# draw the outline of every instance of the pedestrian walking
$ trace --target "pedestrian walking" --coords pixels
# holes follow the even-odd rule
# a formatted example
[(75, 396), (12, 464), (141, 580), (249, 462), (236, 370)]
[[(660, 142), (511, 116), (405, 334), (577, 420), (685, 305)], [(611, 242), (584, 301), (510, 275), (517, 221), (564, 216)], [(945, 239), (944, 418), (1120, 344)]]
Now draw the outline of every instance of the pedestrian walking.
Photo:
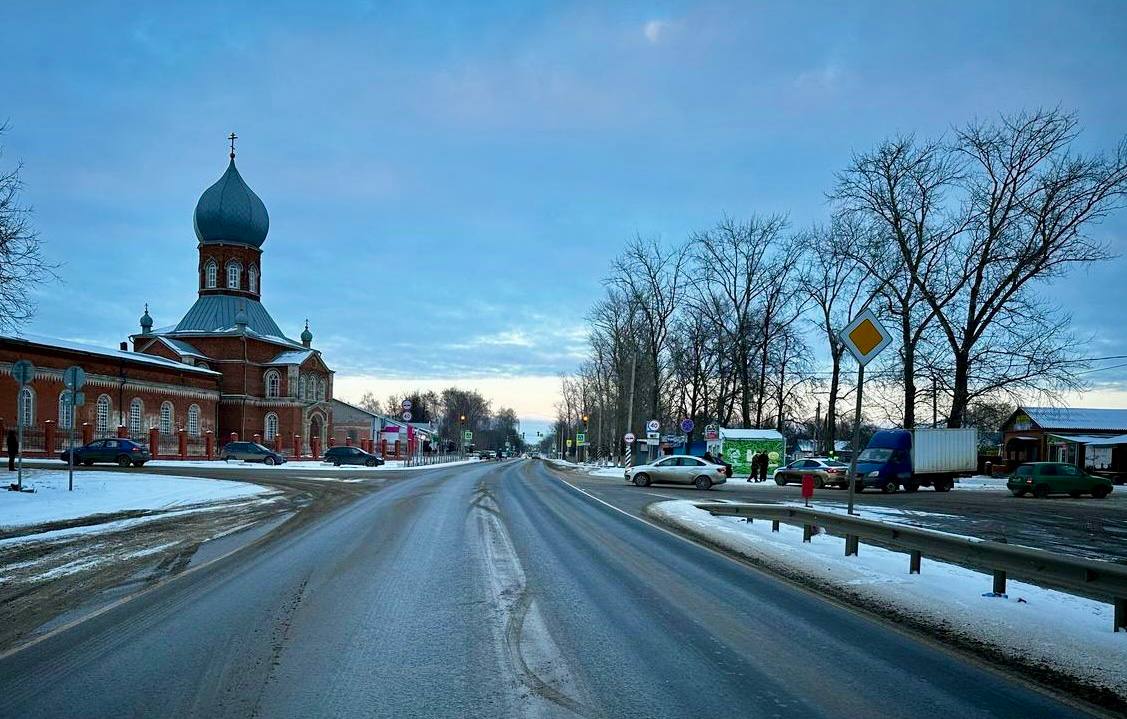
[(765, 482), (767, 478), (769, 462), (769, 457), (765, 450), (760, 453), (760, 482)]
[(8, 467), (9, 471), (16, 471), (16, 460), (19, 450), (19, 444), (17, 432), (13, 429), (9, 429), (6, 436), (8, 457)]

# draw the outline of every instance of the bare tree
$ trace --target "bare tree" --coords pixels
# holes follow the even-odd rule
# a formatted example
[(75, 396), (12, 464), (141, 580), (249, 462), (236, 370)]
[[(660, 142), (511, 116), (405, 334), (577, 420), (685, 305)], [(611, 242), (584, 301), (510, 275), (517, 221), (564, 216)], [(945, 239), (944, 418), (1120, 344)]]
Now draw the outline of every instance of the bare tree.
[(847, 216), (839, 216), (827, 227), (816, 227), (806, 234), (806, 252), (800, 285), (811, 301), (813, 322), (829, 354), (830, 366), (826, 417), (818, 435), (821, 439), (823, 452), (828, 453), (835, 447), (837, 423), (837, 406), (841, 390), (841, 370), (847, 349), (838, 336), (853, 316), (870, 302), (880, 290), (879, 283), (874, 282), (872, 271), (852, 256), (850, 249), (856, 245), (865, 230)]
[[(1090, 226), (1121, 206), (1127, 193), (1127, 142), (1121, 142), (1113, 153), (1085, 156), (1071, 151), (1079, 130), (1075, 116), (1052, 109), (1001, 117), (998, 121), (973, 123), (957, 131), (951, 144), (917, 144), (909, 139), (885, 144), (871, 155), (862, 156), (839, 178), (838, 197), (852, 209), (867, 213), (888, 230), (890, 246), (946, 339), (951, 355), (951, 395), (948, 427), (962, 427), (964, 412), (975, 393), (1045, 386), (1069, 386), (1077, 381), (1074, 362), (1042, 363), (1021, 350), (1030, 342), (1046, 340), (1055, 357), (1069, 350), (1059, 331), (1040, 321), (1029, 321), (1019, 310), (1033, 307), (1049, 318), (1057, 309), (1033, 296), (1036, 284), (1066, 274), (1071, 268), (1111, 257), (1107, 246), (1086, 234)], [(883, 169), (879, 164), (885, 156), (892, 159)]]
[[(20, 176), (23, 163), (17, 163), (12, 169), (0, 169), (0, 332), (17, 332), (35, 313), (37, 307), (32, 298), (32, 289), (44, 280), (57, 279), (55, 272), (56, 267), (45, 260), (39, 235), (32, 227), (30, 221), (31, 209), (20, 202), (20, 195), (23, 185)], [(0, 136), (8, 129), (4, 123), (0, 128)], [(0, 159), (4, 156), (0, 146)]]

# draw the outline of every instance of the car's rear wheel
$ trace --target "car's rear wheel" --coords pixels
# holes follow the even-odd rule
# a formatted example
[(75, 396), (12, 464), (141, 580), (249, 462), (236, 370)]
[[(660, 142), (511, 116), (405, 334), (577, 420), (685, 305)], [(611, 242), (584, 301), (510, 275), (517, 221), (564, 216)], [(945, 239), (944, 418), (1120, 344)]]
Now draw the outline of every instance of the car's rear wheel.
[(126, 455), (122, 455), (117, 458), (116, 462), (119, 467), (128, 467), (133, 463), (130, 457)]
[(711, 488), (712, 482), (710, 478), (704, 475), (696, 477), (694, 481), (694, 486), (699, 490), (707, 490)]
[(365, 466), (371, 467), (376, 466), (377, 466), (377, 462), (374, 458), (370, 458), (365, 461)]
[(274, 466), (276, 463), (275, 459), (271, 456), (267, 456), (264, 460), (264, 464), (268, 466)]
[(334, 467), (339, 467), (341, 466), (341, 462), (336, 460), (335, 459), (332, 463)]
[(814, 477), (814, 485), (815, 489), (824, 489), (824, 480), (820, 477)]
[(933, 485), (935, 492), (945, 492), (950, 491), (953, 487), (953, 482), (949, 480), (937, 480)]
[(889, 481), (881, 488), (883, 492), (888, 494), (895, 493), (898, 489), (897, 483), (893, 481)]
[(1100, 499), (1107, 497), (1111, 490), (1105, 485), (1099, 485), (1095, 487), (1094, 486), (1091, 493), (1093, 498)]
[(1048, 497), (1049, 493), (1049, 489), (1048, 485), (1041, 484), (1035, 486), (1032, 491), (1034, 497), (1039, 498), (1044, 498)]
[(786, 486), (787, 482), (786, 478), (782, 476), (775, 476), (775, 481), (778, 486)]
[(642, 473), (638, 473), (633, 478), (633, 482), (635, 486), (640, 487), (648, 487), (650, 484), (650, 479), (647, 474)]

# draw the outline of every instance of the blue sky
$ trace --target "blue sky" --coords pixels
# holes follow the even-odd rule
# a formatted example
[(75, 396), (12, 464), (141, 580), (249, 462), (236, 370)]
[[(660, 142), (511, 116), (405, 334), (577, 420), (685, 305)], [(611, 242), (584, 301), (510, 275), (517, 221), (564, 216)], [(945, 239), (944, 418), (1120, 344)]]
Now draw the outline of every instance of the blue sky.
[[(306, 316), (345, 396), (459, 379), (532, 417), (550, 413), (557, 372), (573, 369), (582, 346), (582, 315), (601, 290), (600, 279), (624, 240), (635, 233), (678, 238), (727, 214), (786, 212), (798, 228), (826, 217), (825, 193), (850, 154), (897, 132), (935, 133), (977, 116), (1055, 104), (1080, 113), (1084, 148), (1111, 147), (1127, 130), (1127, 5), (1120, 2), (865, 3), (343, 3), (246, 5), (231, 3), (86, 3), (5, 2), (0, 27), (4, 83), (0, 114), (10, 122), (5, 159), (25, 161), (26, 198), (51, 256), (64, 262), (64, 284), (44, 288), (33, 332), (113, 344), (132, 331), (146, 301), (159, 326), (175, 322), (194, 300), (196, 250), (190, 215), (198, 197), (225, 169), (227, 133), (240, 134), (238, 167), (272, 214), (263, 270), (264, 302), (285, 331), (296, 336)], [(1051, 289), (1107, 354), (1127, 352), (1116, 321), (1127, 299), (1121, 259)], [(1120, 251), (1127, 219), (1121, 214), (1098, 228)]]

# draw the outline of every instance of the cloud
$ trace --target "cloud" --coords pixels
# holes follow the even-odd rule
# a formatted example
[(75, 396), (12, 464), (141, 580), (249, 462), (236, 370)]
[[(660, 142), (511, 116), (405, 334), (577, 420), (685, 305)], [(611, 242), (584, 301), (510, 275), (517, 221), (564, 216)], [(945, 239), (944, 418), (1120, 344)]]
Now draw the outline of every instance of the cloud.
[(844, 72), (840, 65), (831, 61), (819, 67), (805, 71), (797, 75), (794, 81), (794, 85), (801, 90), (822, 91), (833, 89), (843, 80)]
[(667, 30), (671, 27), (671, 23), (667, 20), (653, 19), (646, 22), (643, 26), (642, 30), (643, 34), (649, 43), (654, 44), (658, 44)]

